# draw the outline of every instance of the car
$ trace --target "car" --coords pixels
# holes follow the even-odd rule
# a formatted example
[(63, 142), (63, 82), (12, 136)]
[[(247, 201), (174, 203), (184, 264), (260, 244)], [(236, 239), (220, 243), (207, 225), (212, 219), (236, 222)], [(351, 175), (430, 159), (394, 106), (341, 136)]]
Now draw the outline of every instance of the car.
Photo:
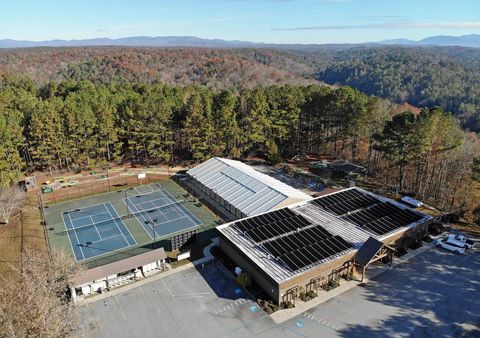
[(435, 243), (435, 244), (437, 247), (452, 251), (458, 254), (463, 254), (465, 251), (465, 246), (461, 246), (454, 243), (448, 242), (448, 240), (446, 239), (437, 239)]
[(449, 235), (447, 239), (448, 242), (456, 244), (461, 245), (463, 244), (466, 248), (471, 249), (473, 249), (475, 246), (475, 242), (469, 239), (462, 235)]

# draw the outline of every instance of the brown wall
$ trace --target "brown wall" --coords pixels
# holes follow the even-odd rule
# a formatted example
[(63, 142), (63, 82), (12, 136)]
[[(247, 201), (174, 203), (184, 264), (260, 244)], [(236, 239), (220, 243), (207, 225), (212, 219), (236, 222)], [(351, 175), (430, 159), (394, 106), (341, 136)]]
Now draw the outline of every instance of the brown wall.
[(334, 260), (327, 262), (309, 270), (287, 281), (281, 283), (280, 288), (280, 299), (290, 288), (297, 286), (301, 286), (305, 289), (312, 279), (323, 276), (326, 277), (331, 274), (333, 270), (342, 266), (346, 262), (352, 259), (352, 258), (356, 252), (356, 250), (352, 252), (338, 258)]
[(279, 297), (278, 287), (278, 283), (270, 277), (257, 265), (249, 258), (243, 253), (224, 236), (220, 233), (220, 247), (224, 253), (228, 255), (235, 263), (250, 275), (257, 285), (259, 285), (277, 304), (280, 302)]

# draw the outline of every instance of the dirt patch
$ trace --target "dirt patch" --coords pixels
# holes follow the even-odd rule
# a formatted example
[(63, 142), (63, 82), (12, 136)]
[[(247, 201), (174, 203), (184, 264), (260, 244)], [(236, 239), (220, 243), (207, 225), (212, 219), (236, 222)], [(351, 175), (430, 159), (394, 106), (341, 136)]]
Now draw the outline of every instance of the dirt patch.
[[(19, 263), (22, 244), (22, 239), (21, 218), (19, 214), (18, 216), (12, 218), (9, 224), (0, 226), (0, 275), (6, 279), (7, 279), (14, 273), (13, 269), (19, 267)], [(2, 282), (3, 278), (0, 278), (0, 285)]]

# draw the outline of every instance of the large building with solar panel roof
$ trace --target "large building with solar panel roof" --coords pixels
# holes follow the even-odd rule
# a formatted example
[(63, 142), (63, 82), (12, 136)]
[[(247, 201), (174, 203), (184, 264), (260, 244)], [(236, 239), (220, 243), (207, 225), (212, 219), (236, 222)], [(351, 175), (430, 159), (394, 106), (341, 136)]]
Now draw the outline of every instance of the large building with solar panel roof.
[(290, 205), (298, 202), (312, 199), (312, 197), (272, 177), (262, 173), (243, 163), (238, 161), (222, 158), (214, 157), (187, 171), (187, 178), (189, 183), (217, 202), (222, 207), (237, 218), (242, 218), (255, 215)]
[(390, 248), (423, 238), (426, 234), (428, 225), (433, 218), (394, 201), (358, 188), (349, 188), (290, 206), (251, 217), (242, 219), (216, 227), (220, 234), (220, 247), (242, 270), (248, 273), (256, 283), (277, 303), (292, 299), (292, 295), (301, 290), (305, 291), (319, 280), (325, 280), (345, 267), (354, 266), (357, 252), (367, 262), (384, 246)]

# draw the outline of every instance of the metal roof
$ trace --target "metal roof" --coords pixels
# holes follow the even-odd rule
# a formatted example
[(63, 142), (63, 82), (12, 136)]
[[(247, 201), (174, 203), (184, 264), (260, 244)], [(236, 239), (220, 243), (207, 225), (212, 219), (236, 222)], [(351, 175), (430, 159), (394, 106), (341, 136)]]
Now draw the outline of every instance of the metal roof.
[(123, 272), (149, 264), (157, 261), (166, 259), (167, 257), (163, 247), (158, 249), (150, 251), (134, 256), (130, 257), (104, 265), (87, 270), (79, 275), (75, 276), (71, 281), (71, 286), (77, 286), (105, 278)]
[(312, 197), (272, 177), (257, 171), (251, 167), (241, 162), (222, 158), (214, 157), (188, 171), (187, 174), (194, 178), (228, 202), (246, 215), (251, 216), (275, 209), (275, 207), (284, 202), (288, 199), (292, 199), (296, 202), (310, 200)]
[(363, 266), (366, 266), (383, 246), (385, 244), (372, 237), (370, 237), (362, 246), (357, 252), (354, 257), (354, 261)]
[[(218, 226), (217, 230), (227, 238), (258, 266), (277, 282), (281, 283), (328, 261), (331, 261), (359, 249), (371, 237), (378, 241), (383, 241), (394, 235), (423, 223), (431, 219), (431, 216), (412, 210), (404, 205), (383, 197), (374, 194), (359, 188), (355, 187), (327, 194), (311, 201), (300, 202), (286, 207), (292, 212), (303, 217), (313, 224), (308, 226), (305, 229), (316, 226), (321, 227), (333, 235), (339, 236), (352, 245), (352, 248), (331, 256), (315, 263), (309, 265), (303, 269), (292, 271), (281, 261), (274, 258), (268, 251), (263, 248), (262, 243), (257, 243), (249, 236), (235, 225), (239, 220), (233, 222)], [(396, 208), (410, 211), (416, 213), (420, 218), (419, 220), (399, 227), (388, 232), (377, 234), (373, 233), (360, 225), (353, 222), (343, 214), (337, 214), (330, 210), (326, 210), (314, 201), (332, 196), (346, 192), (351, 189), (353, 193), (367, 194), (371, 198), (375, 199), (378, 204), (387, 203), (394, 205)], [(361, 211), (372, 207), (371, 205), (366, 207), (362, 207), (354, 212)], [(267, 216), (272, 212), (267, 212), (262, 214)], [(301, 232), (303, 229), (298, 229), (291, 232), (297, 231)], [(357, 204), (351, 207), (357, 207)], [(285, 236), (284, 233), (279, 236)], [(259, 216), (248, 217), (254, 218)], [(350, 215), (349, 211), (346, 215)]]

